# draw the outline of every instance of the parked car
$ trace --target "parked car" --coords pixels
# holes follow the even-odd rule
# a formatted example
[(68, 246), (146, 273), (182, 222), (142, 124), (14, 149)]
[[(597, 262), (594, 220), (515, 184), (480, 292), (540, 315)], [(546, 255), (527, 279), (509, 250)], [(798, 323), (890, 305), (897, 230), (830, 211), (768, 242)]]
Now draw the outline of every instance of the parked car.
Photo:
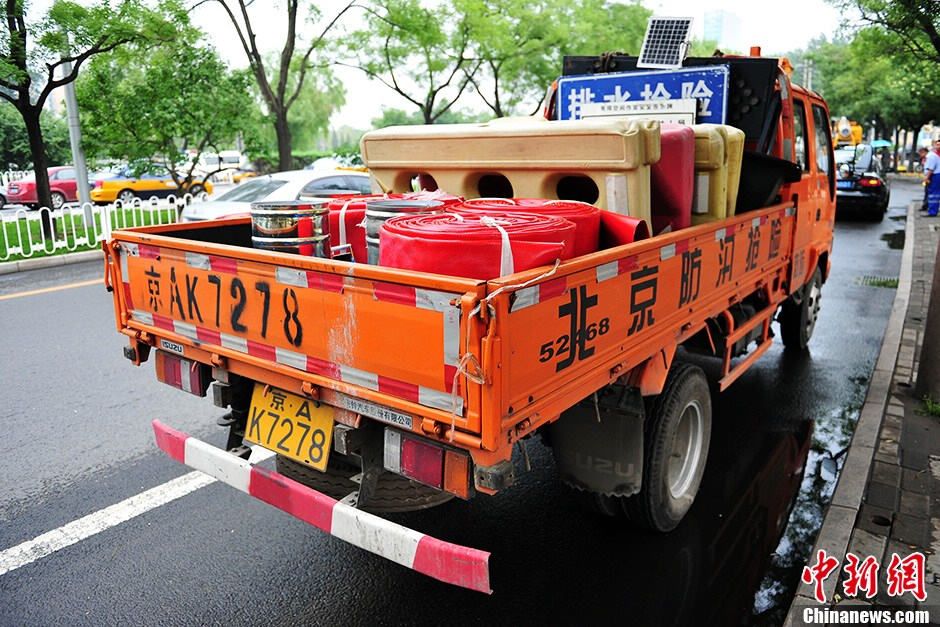
[(366, 172), (340, 169), (331, 170), (299, 170), (282, 172), (256, 177), (246, 181), (215, 199), (204, 203), (194, 203), (183, 209), (180, 220), (187, 221), (196, 221), (249, 215), (251, 202), (296, 200), (306, 198), (329, 197), (342, 194), (364, 194), (371, 193), (370, 177)]
[[(118, 173), (99, 178), (95, 181), (91, 194), (91, 199), (96, 203), (108, 203), (118, 201), (125, 205), (130, 205), (135, 198), (148, 199), (154, 196), (162, 198), (172, 195), (180, 197), (186, 192), (181, 191), (177, 184), (166, 170), (156, 166), (151, 170), (138, 175), (129, 167), (125, 167)], [(199, 180), (193, 182), (188, 192), (194, 195), (200, 194), (204, 191), (211, 194), (213, 189), (212, 184), (208, 181), (204, 183)]]
[[(47, 169), (50, 188), (52, 209), (59, 209), (67, 202), (77, 202), (78, 198), (77, 191), (77, 182), (75, 176), (75, 168), (71, 166), (56, 166)], [(4, 203), (25, 205), (32, 208), (38, 208), (38, 196), (35, 177), (34, 176), (11, 182), (7, 186)], [(89, 180), (89, 186), (93, 183)], [(90, 179), (94, 178), (91, 174)]]
[(890, 189), (881, 158), (877, 158), (871, 146), (867, 144), (859, 144), (855, 146), (841, 147), (835, 150), (837, 212), (844, 215), (857, 212), (876, 221), (881, 221), (888, 207), (890, 195)]

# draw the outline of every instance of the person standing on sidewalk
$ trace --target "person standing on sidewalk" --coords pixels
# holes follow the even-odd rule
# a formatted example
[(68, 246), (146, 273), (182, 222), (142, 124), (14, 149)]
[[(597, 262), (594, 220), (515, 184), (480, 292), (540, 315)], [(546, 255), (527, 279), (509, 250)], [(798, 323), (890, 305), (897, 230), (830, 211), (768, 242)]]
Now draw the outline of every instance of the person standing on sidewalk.
[(933, 143), (933, 150), (926, 156), (924, 168), (925, 176), (925, 183), (927, 190), (928, 216), (933, 217), (937, 216), (940, 209), (940, 139), (936, 139)]

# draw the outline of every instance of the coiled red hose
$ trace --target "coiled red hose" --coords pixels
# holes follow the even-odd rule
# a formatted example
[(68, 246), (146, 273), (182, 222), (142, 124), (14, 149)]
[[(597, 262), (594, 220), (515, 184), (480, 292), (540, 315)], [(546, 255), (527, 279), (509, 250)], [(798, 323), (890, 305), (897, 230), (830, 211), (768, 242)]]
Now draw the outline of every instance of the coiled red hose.
[(552, 263), (557, 259), (564, 260), (573, 257), (573, 241), (576, 229), (575, 224), (563, 218), (536, 214), (503, 212), (498, 215), (489, 216), (476, 213), (457, 214), (453, 213), (394, 217), (382, 224), (380, 235), (380, 265), (390, 267), (479, 279), (490, 279)]
[(529, 213), (529, 212), (564, 218), (576, 224), (576, 231), (573, 244), (573, 256), (579, 256), (598, 251), (600, 220), (600, 210), (593, 205), (577, 201), (522, 198), (482, 198), (468, 200), (452, 209), (457, 212), (480, 211), (490, 214), (508, 211)]

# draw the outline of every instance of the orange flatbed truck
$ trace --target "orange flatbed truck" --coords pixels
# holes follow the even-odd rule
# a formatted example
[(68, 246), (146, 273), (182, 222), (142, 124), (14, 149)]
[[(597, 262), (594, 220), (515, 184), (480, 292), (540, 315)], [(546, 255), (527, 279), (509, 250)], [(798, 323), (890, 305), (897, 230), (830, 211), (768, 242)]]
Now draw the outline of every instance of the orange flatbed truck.
[[(169, 455), (349, 542), (445, 582), (489, 593), (488, 553), (429, 537), (386, 520), (376, 513), (432, 507), (450, 499), (493, 494), (513, 483), (512, 451), (535, 433), (546, 433), (563, 479), (595, 509), (662, 532), (675, 528), (692, 504), (705, 466), (711, 427), (711, 399), (703, 370), (680, 359), (687, 352), (714, 355), (722, 365), (718, 389), (724, 390), (770, 347), (775, 314), (787, 348), (805, 349), (818, 314), (821, 286), (828, 276), (834, 214), (834, 175), (828, 110), (820, 97), (790, 83), (774, 59), (728, 58), (732, 68), (770, 61), (772, 87), (763, 139), (746, 135), (740, 186), (776, 171), (756, 207), (730, 201), (723, 216), (705, 215), (693, 226), (494, 280), (467, 279), (251, 248), (248, 218), (116, 230), (106, 245), (106, 281), (113, 294), (118, 330), (130, 339), (125, 354), (136, 366), (153, 356), (159, 380), (196, 395), (211, 393), (217, 406), (231, 408), (220, 423), (229, 427), (228, 450), (218, 449), (154, 420), (157, 442)], [(628, 199), (636, 212), (649, 211), (648, 192), (637, 188), (645, 164), (658, 158), (658, 122), (543, 121), (378, 132), (363, 139), (364, 156), (379, 184), (387, 189), (417, 173), (430, 173), (464, 188), (446, 191), (467, 196), (502, 175), (518, 190), (536, 178), (543, 183), (583, 175), (598, 185), (597, 202), (614, 211)], [(576, 154), (588, 142), (578, 128), (597, 129), (600, 151), (614, 146), (633, 179), (624, 185), (607, 161), (595, 173), (583, 157), (564, 163), (565, 136)], [(421, 150), (442, 133), (448, 147), (432, 158)], [(256, 464), (266, 450), (277, 454), (277, 473)], [(384, 157), (398, 148), (412, 161), (397, 165)], [(540, 137), (554, 143), (548, 158), (539, 149)], [(532, 145), (539, 158), (521, 154)]]

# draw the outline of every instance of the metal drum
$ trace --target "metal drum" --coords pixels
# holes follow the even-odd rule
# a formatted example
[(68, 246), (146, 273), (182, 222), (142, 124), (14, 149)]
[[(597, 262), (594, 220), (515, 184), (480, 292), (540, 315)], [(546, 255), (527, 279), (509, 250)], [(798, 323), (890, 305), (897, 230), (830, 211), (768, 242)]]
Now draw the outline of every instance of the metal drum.
[(365, 214), (367, 252), (369, 265), (379, 265), (380, 230), (383, 223), (390, 218), (405, 215), (412, 215), (436, 213), (443, 207), (444, 203), (436, 200), (417, 200), (390, 199), (367, 202)]
[(251, 208), (252, 232), (252, 244), (254, 248), (311, 256), (331, 258), (328, 199), (319, 200), (268, 202), (252, 203)]

